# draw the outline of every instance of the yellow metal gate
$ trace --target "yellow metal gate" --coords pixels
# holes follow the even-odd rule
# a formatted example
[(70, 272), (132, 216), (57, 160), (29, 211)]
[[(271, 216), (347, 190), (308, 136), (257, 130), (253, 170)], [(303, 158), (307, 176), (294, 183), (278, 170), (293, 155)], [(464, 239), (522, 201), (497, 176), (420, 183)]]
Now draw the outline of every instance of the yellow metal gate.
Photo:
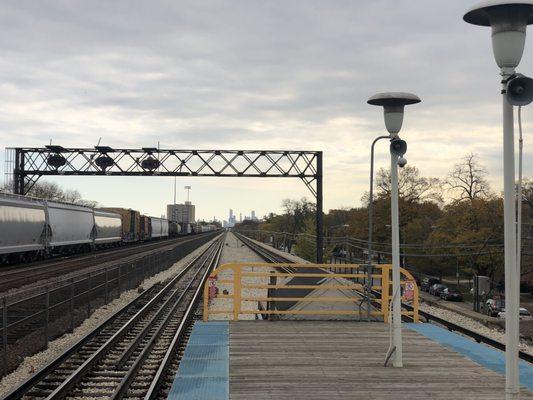
[[(204, 300), (203, 319), (208, 320), (210, 316), (223, 315), (230, 319), (238, 320), (244, 315), (348, 315), (366, 317), (367, 311), (360, 308), (367, 278), (364, 265), (356, 264), (308, 264), (262, 263), (233, 263), (222, 265), (212, 272), (204, 288)], [(371, 298), (373, 304), (371, 316), (388, 323), (392, 289), (391, 271), (393, 266), (389, 264), (373, 265)], [(418, 322), (419, 291), (414, 278), (408, 271), (401, 269), (402, 302), (412, 307), (402, 307), (402, 315), (410, 317), (414, 322)], [(353, 307), (339, 310), (331, 309), (276, 309), (275, 302), (301, 302), (319, 304), (352, 303)], [(290, 289), (292, 293), (301, 291), (302, 296), (282, 297), (275, 297), (275, 293), (282, 289)], [(312, 294), (316, 290), (332, 290), (341, 294), (334, 296), (317, 296)], [(294, 284), (294, 278), (303, 278), (315, 282), (304, 284)]]

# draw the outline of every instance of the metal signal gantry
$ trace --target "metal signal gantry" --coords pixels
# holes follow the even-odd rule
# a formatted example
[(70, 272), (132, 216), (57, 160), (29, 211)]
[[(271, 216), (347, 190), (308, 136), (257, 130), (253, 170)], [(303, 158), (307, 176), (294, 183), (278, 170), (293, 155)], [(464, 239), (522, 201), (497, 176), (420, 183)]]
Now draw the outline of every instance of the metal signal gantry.
[(146, 147), (139, 149), (117, 149), (106, 146), (96, 146), (92, 148), (66, 148), (55, 144), (39, 148), (26, 148), (20, 147), (7, 149), (6, 160), (12, 160), (12, 183), (14, 193), (24, 195), (29, 191), (42, 176), (195, 176), (228, 177), (285, 178), (300, 178), (316, 200), (317, 262), (322, 262), (323, 254), (323, 196), (322, 151), (248, 150), (183, 150), (150, 148)]

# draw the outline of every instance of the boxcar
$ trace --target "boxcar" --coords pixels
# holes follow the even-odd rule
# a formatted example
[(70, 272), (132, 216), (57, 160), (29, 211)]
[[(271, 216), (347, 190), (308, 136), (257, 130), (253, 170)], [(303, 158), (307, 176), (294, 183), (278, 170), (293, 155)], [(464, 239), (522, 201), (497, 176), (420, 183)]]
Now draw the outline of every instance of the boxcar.
[(122, 219), (122, 238), (124, 242), (136, 242), (141, 240), (141, 229), (140, 212), (135, 210), (130, 209), (118, 208), (107, 208), (101, 208), (101, 210), (117, 213), (121, 215)]
[(14, 254), (18, 257), (25, 253), (29, 253), (35, 255), (45, 250), (46, 240), (46, 222), (45, 203), (41, 200), (0, 193), (0, 252), (1, 258), (6, 258), (8, 254)]
[(144, 241), (146, 240), (150, 240), (151, 238), (151, 221), (150, 217), (141, 214), (140, 219), (140, 240)]
[(122, 242), (122, 219), (120, 214), (100, 210), (94, 209), (94, 242), (97, 246), (105, 244), (107, 245), (118, 244)]
[(48, 243), (51, 249), (55, 250), (66, 247), (73, 249), (84, 247), (85, 244), (90, 247), (93, 241), (92, 235), (94, 224), (94, 220), (93, 209), (86, 207), (71, 204), (48, 201), (46, 201), (47, 221), (50, 230)]

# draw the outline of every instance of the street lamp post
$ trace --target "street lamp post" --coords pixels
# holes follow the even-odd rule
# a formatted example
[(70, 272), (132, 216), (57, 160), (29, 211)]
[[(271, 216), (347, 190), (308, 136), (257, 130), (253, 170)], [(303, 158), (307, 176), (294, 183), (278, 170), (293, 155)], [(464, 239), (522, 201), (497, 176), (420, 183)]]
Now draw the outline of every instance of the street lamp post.
[[(393, 364), (396, 367), (403, 367), (403, 362), (402, 335), (401, 326), (401, 300), (400, 277), (399, 223), (398, 206), (398, 173), (397, 169), (398, 165), (405, 166), (406, 161), (403, 157), (407, 149), (406, 143), (397, 136), (403, 123), (404, 109), (406, 105), (420, 103), (421, 99), (412, 93), (392, 92), (388, 93), (380, 93), (371, 97), (367, 102), (369, 104), (383, 107), (385, 124), (391, 140), (390, 150), (391, 160), (391, 209), (392, 253), (393, 274), (392, 278), (393, 284), (393, 307), (392, 311), (393, 325), (393, 351), (395, 352)], [(371, 258), (368, 269), (371, 270)], [(388, 288), (384, 288), (381, 290), (388, 290)]]
[(504, 193), (504, 239), (505, 261), (505, 293), (506, 311), (505, 316), (506, 338), (506, 399), (519, 399), (518, 347), (519, 333), (519, 272), (517, 266), (517, 242), (515, 206), (515, 178), (513, 110), (513, 105), (510, 101), (510, 95), (522, 95), (526, 89), (522, 88), (521, 92), (508, 93), (508, 83), (515, 75), (515, 69), (521, 60), (525, 44), (526, 32), (526, 26), (533, 23), (533, 0), (516, 1), (488, 0), (480, 3), (472, 8), (462, 18), (467, 22), (475, 25), (488, 26), (492, 27), (492, 44), (494, 56), (497, 64), (501, 70), (502, 82), (503, 130)]
[(367, 298), (367, 320), (370, 320), (371, 310), (371, 299), (370, 297), (372, 282), (373, 248), (373, 192), (374, 182), (373, 184), (374, 176), (374, 160), (375, 146), (378, 141), (382, 139), (390, 139), (390, 135), (382, 135), (374, 139), (371, 146), (370, 173), (369, 204), (368, 202), (368, 257), (366, 269), (367, 273), (367, 282), (366, 286)]

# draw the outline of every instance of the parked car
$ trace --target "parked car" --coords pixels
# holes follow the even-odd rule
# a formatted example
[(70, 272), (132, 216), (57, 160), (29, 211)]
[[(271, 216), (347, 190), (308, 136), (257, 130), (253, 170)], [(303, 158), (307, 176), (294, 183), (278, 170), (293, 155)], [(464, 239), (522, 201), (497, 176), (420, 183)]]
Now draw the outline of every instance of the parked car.
[(447, 286), (443, 284), (437, 283), (430, 287), (429, 294), (439, 297), (443, 290), (447, 288)]
[(422, 279), (421, 284), (420, 286), (422, 291), (430, 292), (429, 291), (430, 289), (433, 285), (441, 282), (439, 278), (431, 277), (426, 277)]
[(503, 311), (505, 308), (505, 300), (501, 298), (491, 298), (493, 299), (488, 299), (485, 304), (485, 313), (489, 316), (493, 317), (497, 317), (499, 313)]
[(443, 299), (447, 301), (462, 301), (463, 299), (462, 295), (460, 291), (456, 289), (445, 288), (441, 293), (440, 296)]
[[(529, 311), (525, 308), (521, 307), (519, 309), (519, 319), (522, 320), (529, 320), (531, 319), (531, 315)], [(498, 318), (505, 319), (505, 308), (503, 308), (502, 311), (501, 311), (497, 314)]]

